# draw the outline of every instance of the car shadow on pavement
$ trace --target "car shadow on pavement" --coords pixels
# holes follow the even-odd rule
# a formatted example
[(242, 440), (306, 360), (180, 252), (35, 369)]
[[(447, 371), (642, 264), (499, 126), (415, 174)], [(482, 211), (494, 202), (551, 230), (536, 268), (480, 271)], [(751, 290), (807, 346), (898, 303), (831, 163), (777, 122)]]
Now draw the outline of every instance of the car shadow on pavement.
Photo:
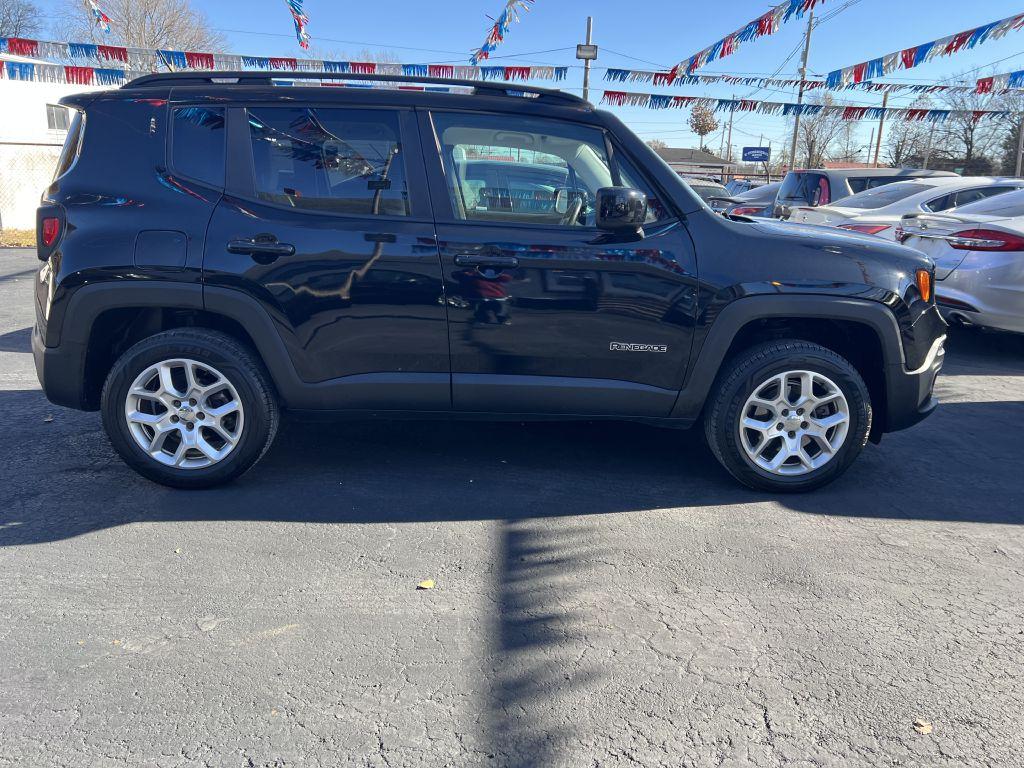
[(700, 430), (679, 431), (619, 422), (532, 423), (388, 422), (285, 423), (272, 450), (255, 469), (231, 485), (204, 491), (175, 491), (148, 482), (129, 470), (111, 450), (96, 415), (51, 407), (38, 391), (0, 392), (0, 412), (18, 415), (5, 426), (6, 438), (0, 445), (3, 499), (0, 505), (0, 547), (59, 540), (126, 523), (201, 520), (259, 520), (335, 524), (552, 518), (671, 508), (683, 515), (699, 514), (701, 508), (772, 501), (797, 511), (827, 515), (1007, 523), (1024, 523), (1024, 481), (1019, 468), (1020, 436), (1024, 431), (1024, 402), (948, 403), (918, 427), (885, 438), (881, 446), (869, 446), (846, 475), (820, 491), (802, 495), (772, 495), (743, 488), (719, 467), (704, 444)]
[(946, 345), (946, 362), (941, 376), (973, 375), (1024, 376), (1024, 335), (1008, 333), (983, 331), (979, 329), (953, 326), (949, 328)]
[(0, 334), (0, 352), (11, 352), (26, 353), (31, 352), (31, 328), (24, 328), (19, 330), (9, 332), (4, 334)]

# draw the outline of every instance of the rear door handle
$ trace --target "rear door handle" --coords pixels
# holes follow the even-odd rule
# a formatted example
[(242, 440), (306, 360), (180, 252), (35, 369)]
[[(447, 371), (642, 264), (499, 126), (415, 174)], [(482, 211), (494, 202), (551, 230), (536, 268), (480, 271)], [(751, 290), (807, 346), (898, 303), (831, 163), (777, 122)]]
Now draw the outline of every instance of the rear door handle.
[(518, 258), (513, 256), (488, 256), (469, 254), (457, 254), (454, 259), (456, 266), (501, 268), (516, 267), (520, 264)]
[(276, 237), (260, 235), (255, 238), (246, 240), (244, 239), (228, 241), (227, 250), (231, 253), (251, 255), (258, 260), (273, 260), (279, 257), (295, 255), (295, 245), (279, 242)]

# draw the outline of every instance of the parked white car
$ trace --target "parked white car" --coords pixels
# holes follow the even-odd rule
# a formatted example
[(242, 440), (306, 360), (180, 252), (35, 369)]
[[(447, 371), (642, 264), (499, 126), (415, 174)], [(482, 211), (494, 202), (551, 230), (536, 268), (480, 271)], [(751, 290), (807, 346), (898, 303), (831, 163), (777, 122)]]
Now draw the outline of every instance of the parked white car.
[(926, 254), (936, 263), (936, 300), (941, 313), (949, 322), (1024, 333), (1024, 189), (959, 207), (941, 214), (925, 213), (905, 215), (897, 232), (897, 240)]
[(892, 183), (863, 191), (845, 198), (832, 205), (794, 209), (789, 221), (837, 227), (893, 240), (902, 217), (907, 214), (940, 212), (956, 208), (1000, 194), (1024, 188), (1024, 179), (993, 177), (930, 177)]

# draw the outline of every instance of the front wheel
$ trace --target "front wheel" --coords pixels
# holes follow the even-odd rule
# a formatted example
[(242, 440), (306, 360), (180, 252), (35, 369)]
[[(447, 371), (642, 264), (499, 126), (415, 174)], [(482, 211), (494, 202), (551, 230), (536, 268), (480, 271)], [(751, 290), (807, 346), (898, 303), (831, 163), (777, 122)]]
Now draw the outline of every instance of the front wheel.
[(232, 336), (203, 329), (179, 329), (161, 333), (137, 343), (118, 359), (105, 382), (101, 404), (104, 426), (114, 448), (133, 469), (155, 482), (178, 488), (206, 488), (230, 481), (250, 469), (270, 446), (278, 426), (278, 408), (270, 385), (259, 361)]
[(810, 491), (833, 481), (849, 467), (866, 444), (872, 417), (869, 393), (861, 376), (847, 360), (823, 346), (799, 340), (778, 340), (747, 349), (727, 363), (709, 399), (704, 425), (707, 440), (718, 461), (738, 480), (755, 489), (779, 492)]

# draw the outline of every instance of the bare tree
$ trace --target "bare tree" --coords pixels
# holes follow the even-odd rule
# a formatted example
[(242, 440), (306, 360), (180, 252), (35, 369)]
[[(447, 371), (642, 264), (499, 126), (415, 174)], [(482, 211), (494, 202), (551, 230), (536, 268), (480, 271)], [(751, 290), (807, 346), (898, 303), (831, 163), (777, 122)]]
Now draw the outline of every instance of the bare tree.
[(42, 31), (43, 26), (40, 20), (40, 10), (38, 6), (28, 0), (0, 0), (0, 37), (10, 37), (29, 38), (38, 37)]
[(649, 147), (654, 150), (665, 149), (668, 147), (667, 143), (662, 140), (658, 139), (651, 139), (646, 142)]
[(691, 130), (698, 135), (702, 150), (704, 147), (704, 137), (709, 134), (714, 132), (719, 127), (719, 123), (715, 117), (713, 112), (708, 106), (698, 103), (692, 107), (688, 123)]
[(954, 91), (943, 93), (943, 108), (962, 111), (961, 114), (952, 115), (939, 126), (937, 133), (941, 138), (942, 155), (962, 162), (964, 174), (974, 174), (986, 172), (991, 168), (991, 158), (997, 155), (1005, 127), (997, 121), (985, 118), (980, 119), (974, 118), (973, 111), (1000, 109), (1000, 96), (991, 94), (966, 93)]
[[(885, 139), (885, 159), (892, 167), (903, 167), (909, 165), (918, 165), (928, 151), (930, 139), (934, 145), (934, 126), (928, 122), (895, 120), (887, 123), (887, 133)], [(917, 99), (908, 106), (913, 109), (929, 109), (933, 106), (927, 97)]]
[(88, 4), (80, 0), (66, 0), (55, 29), (61, 38), (79, 41), (122, 45), (132, 47), (181, 50), (203, 52), (223, 52), (225, 45), (224, 37), (209, 27), (205, 14), (194, 8), (189, 0), (104, 0), (102, 7), (111, 20), (111, 33), (107, 34), (97, 26)]
[[(845, 128), (845, 122), (840, 111), (824, 109), (816, 114), (805, 114), (801, 117), (798, 138), (797, 156), (805, 158), (805, 167), (813, 168), (823, 166), (826, 161), (834, 159), (841, 151), (840, 146)], [(839, 106), (829, 93), (807, 103), (817, 103), (827, 107)]]

